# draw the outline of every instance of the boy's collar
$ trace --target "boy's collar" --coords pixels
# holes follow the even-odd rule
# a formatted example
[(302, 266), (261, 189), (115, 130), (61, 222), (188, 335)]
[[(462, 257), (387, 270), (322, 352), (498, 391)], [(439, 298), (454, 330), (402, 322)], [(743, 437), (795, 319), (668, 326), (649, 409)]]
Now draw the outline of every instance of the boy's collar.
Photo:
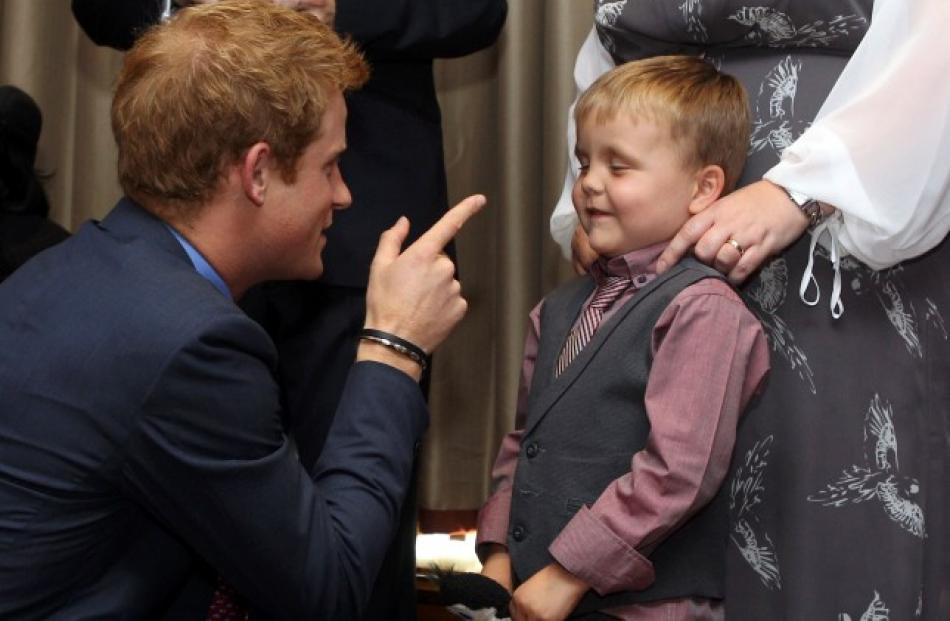
[(611, 258), (601, 257), (591, 266), (591, 273), (598, 285), (606, 276), (622, 276), (630, 278), (636, 284), (641, 286), (656, 276), (656, 262), (660, 255), (670, 242), (664, 241), (659, 243)]

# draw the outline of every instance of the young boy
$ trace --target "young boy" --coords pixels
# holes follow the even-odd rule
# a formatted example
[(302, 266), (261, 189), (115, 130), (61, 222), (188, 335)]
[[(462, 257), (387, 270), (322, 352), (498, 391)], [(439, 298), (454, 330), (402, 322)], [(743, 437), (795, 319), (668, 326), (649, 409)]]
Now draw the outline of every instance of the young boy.
[(581, 171), (573, 190), (573, 201), (592, 248), (599, 256), (588, 276), (557, 289), (531, 312), (515, 430), (504, 439), (493, 471), (494, 491), (479, 515), (478, 550), (484, 562), (483, 574), (514, 590), (511, 608), (514, 619), (559, 619), (596, 611), (621, 619), (722, 619), (722, 576), (727, 538), (728, 498), (718, 492), (730, 463), (738, 417), (768, 371), (768, 348), (760, 325), (718, 273), (689, 258), (657, 277), (655, 261), (684, 222), (734, 186), (744, 163), (749, 127), (747, 99), (740, 84), (697, 57), (666, 56), (625, 64), (599, 78), (576, 104), (577, 154)]

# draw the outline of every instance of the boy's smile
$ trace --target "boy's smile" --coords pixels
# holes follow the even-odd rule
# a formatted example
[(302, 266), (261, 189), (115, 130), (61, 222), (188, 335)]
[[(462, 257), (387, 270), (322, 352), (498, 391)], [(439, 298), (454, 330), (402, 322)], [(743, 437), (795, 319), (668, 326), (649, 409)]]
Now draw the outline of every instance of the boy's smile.
[(697, 171), (684, 166), (684, 159), (665, 126), (644, 118), (634, 119), (623, 114), (602, 123), (590, 116), (578, 123), (577, 155), (581, 170), (571, 195), (582, 226), (588, 234), (591, 246), (600, 256), (613, 257), (671, 239), (691, 214), (690, 208), (697, 188)]

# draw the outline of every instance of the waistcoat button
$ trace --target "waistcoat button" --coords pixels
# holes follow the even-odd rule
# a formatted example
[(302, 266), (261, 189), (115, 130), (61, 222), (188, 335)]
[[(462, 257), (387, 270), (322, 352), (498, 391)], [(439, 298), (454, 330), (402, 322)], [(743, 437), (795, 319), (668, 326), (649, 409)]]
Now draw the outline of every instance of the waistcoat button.
[(515, 541), (519, 542), (523, 541), (526, 535), (525, 529), (521, 526), (516, 526), (512, 531), (512, 537)]
[(537, 442), (531, 442), (526, 448), (526, 456), (531, 459), (537, 456), (539, 452), (539, 447)]

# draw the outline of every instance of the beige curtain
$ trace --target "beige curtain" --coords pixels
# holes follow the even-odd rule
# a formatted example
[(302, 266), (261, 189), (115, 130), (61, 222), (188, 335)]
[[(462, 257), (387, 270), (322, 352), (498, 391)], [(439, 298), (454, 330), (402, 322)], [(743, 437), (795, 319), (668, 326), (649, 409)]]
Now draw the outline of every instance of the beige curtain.
[(431, 397), (432, 421), (423, 456), (420, 504), (425, 509), (465, 511), (477, 509), (489, 492), (489, 472), (503, 434), (512, 428), (527, 314), (544, 293), (569, 274), (570, 268), (548, 235), (548, 219), (561, 189), (566, 163), (566, 111), (574, 96), (573, 60), (592, 23), (591, 2), (576, 0), (509, 0), (508, 22), (496, 47), (466, 58), (438, 63), (437, 76), (443, 107), (450, 200), (478, 191), (487, 194), (489, 207), (464, 229), (458, 240), (459, 266), (470, 310), (463, 324), (436, 353)]
[[(500, 42), (490, 50), (465, 58), (437, 63), (437, 76), (444, 113), (446, 162), (453, 201), (476, 191), (488, 195), (490, 207), (465, 229), (458, 240), (461, 274), (471, 310), (461, 327), (437, 353), (432, 392), (433, 419), (423, 457), (420, 505), (429, 509), (474, 512), (488, 493), (488, 474), (501, 436), (512, 426), (526, 316), (542, 294), (570, 272), (547, 233), (547, 220), (561, 185), (565, 162), (564, 132), (567, 108), (573, 96), (572, 65), (575, 54), (591, 24), (591, 2), (578, 0), (509, 0), (509, 18)], [(90, 217), (102, 217), (121, 194), (115, 179), (115, 151), (109, 126), (110, 92), (122, 55), (90, 43), (72, 20), (68, 0), (0, 0), (0, 83), (13, 83), (32, 95), (45, 114), (38, 159), (40, 169), (54, 174), (47, 186), (54, 219), (71, 230)]]

